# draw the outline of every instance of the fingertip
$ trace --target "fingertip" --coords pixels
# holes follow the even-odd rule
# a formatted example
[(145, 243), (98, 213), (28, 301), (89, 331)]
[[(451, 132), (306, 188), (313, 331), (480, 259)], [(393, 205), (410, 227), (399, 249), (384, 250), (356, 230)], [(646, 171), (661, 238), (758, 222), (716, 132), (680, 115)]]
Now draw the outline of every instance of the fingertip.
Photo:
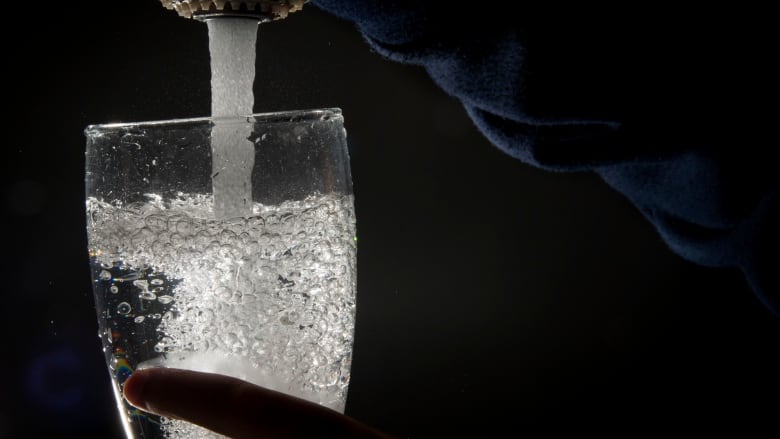
[(123, 390), (124, 398), (133, 406), (143, 410), (148, 410), (148, 405), (145, 399), (145, 388), (148, 381), (148, 374), (146, 370), (137, 370), (124, 382)]

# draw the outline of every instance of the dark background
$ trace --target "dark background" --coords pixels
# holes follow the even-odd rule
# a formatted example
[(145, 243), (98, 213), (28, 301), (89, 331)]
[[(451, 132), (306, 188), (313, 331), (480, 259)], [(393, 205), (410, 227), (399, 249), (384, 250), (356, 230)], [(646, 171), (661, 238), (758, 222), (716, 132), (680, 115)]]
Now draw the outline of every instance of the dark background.
[[(370, 50), (352, 25), (310, 6), (286, 20), (261, 26), (259, 35), (255, 111), (338, 106), (344, 111), (352, 162), (359, 235), (358, 313), (352, 378), (347, 409), (349, 415), (387, 431), (410, 437), (448, 437), (470, 432), (521, 431), (567, 428), (655, 427), (718, 432), (727, 427), (777, 428), (780, 359), (776, 358), (780, 321), (761, 307), (738, 272), (697, 267), (672, 254), (630, 204), (591, 174), (556, 174), (537, 170), (503, 155), (480, 136), (458, 103), (436, 88), (421, 69), (387, 62)], [(0, 437), (27, 437), (45, 433), (50, 437), (119, 437), (118, 420), (98, 337), (86, 250), (83, 183), (84, 127), (91, 123), (152, 120), (209, 115), (209, 74), (206, 26), (165, 11), (156, 0), (67, 3), (5, 18), (23, 24), (17, 31), (5, 26), (5, 109), (2, 186), (3, 251), (0, 386)]]

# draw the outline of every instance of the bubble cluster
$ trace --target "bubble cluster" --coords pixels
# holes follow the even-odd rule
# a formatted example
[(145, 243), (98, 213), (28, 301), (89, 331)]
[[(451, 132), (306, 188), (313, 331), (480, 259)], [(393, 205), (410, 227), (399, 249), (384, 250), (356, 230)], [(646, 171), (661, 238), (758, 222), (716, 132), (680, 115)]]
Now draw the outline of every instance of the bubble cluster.
[[(323, 196), (271, 206), (255, 205), (250, 218), (213, 219), (212, 201), (209, 196), (180, 194), (170, 201), (150, 195), (147, 202), (121, 206), (88, 199), (88, 229), (93, 265), (99, 269), (96, 282), (116, 285), (136, 296), (128, 299), (109, 318), (124, 318), (142, 325), (156, 324), (154, 352), (159, 358), (145, 358), (162, 364), (227, 374), (343, 411), (346, 398), (354, 327), (355, 303), (355, 234), (352, 196)], [(107, 267), (113, 267), (118, 274), (112, 276)]]

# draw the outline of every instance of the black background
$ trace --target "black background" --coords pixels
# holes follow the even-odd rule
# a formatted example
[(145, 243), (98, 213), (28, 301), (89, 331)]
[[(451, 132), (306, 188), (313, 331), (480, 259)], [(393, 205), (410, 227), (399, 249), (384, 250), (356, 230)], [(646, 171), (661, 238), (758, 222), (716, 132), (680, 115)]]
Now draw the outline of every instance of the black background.
[[(259, 32), (255, 111), (265, 111), (337, 106), (344, 110), (351, 154), (358, 223), (358, 315), (348, 415), (387, 431), (410, 437), (450, 437), (468, 432), (527, 431), (539, 429), (631, 427), (720, 431), (727, 427), (777, 427), (780, 360), (776, 358), (780, 321), (761, 307), (738, 272), (698, 267), (672, 254), (632, 206), (593, 175), (544, 173), (501, 154), (478, 133), (458, 103), (436, 88), (421, 69), (388, 62), (372, 52), (352, 25), (309, 6), (286, 20), (263, 25)], [(98, 338), (86, 250), (83, 180), (84, 127), (91, 123), (152, 120), (209, 115), (209, 74), (206, 26), (163, 9), (156, 0), (31, 5), (5, 17), (21, 27), (4, 26), (5, 64), (2, 195), (3, 247), (0, 407), (0, 437), (27, 437), (45, 433), (50, 437), (120, 437), (118, 421)]]

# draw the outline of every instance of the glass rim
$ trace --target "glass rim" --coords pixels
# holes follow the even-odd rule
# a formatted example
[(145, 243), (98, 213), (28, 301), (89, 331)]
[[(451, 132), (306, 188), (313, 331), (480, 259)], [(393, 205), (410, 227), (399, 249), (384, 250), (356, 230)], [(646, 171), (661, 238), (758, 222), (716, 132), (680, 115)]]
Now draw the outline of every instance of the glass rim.
[(317, 108), (257, 113), (233, 116), (207, 116), (187, 118), (179, 118), (160, 120), (152, 120), (132, 122), (117, 122), (94, 124), (88, 124), (84, 130), (85, 135), (115, 130), (134, 128), (170, 126), (208, 122), (233, 123), (278, 122), (309, 122), (313, 120), (325, 120), (324, 117), (342, 117), (342, 110), (337, 107), (329, 107), (325, 108)]

